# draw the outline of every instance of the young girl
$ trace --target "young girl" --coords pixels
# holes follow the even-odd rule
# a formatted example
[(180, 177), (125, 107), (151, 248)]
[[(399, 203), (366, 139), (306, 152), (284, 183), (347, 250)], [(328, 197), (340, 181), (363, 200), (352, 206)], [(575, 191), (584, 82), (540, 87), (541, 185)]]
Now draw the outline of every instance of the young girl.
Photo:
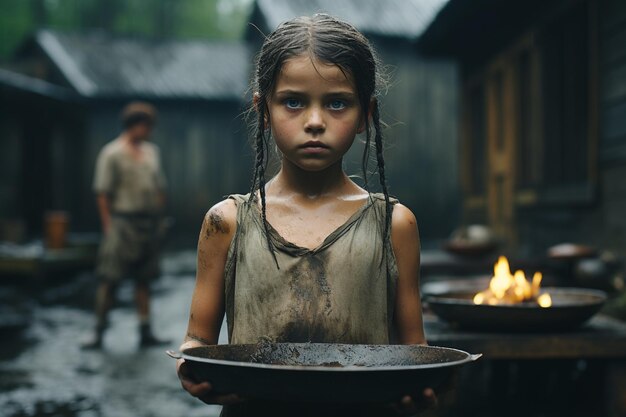
[[(224, 314), (227, 318), (229, 341), (234, 344), (255, 343), (263, 336), (279, 342), (306, 342), (380, 344), (425, 344), (418, 283), (419, 267), (419, 240), (415, 217), (410, 210), (390, 197), (387, 191), (377, 88), (379, 77), (376, 58), (366, 38), (351, 25), (324, 14), (297, 18), (281, 25), (266, 38), (257, 60), (254, 88), (254, 109), (256, 117), (256, 158), (251, 194), (233, 195), (211, 208), (205, 217), (198, 243), (197, 280), (192, 302), (187, 335), (181, 349), (206, 344), (216, 344)], [(209, 383), (198, 383), (192, 380), (183, 362), (179, 360), (178, 373), (184, 389), (206, 402), (224, 404), (224, 416), (278, 415), (275, 407), (244, 401), (234, 395), (213, 395)], [(342, 169), (342, 159), (360, 133), (364, 133), (365, 145), (363, 156), (365, 183), (370, 145), (374, 141), (381, 194), (373, 194), (354, 183)], [(281, 168), (273, 178), (265, 180), (271, 138), (281, 154)], [(416, 405), (434, 402), (434, 393), (429, 389), (418, 400), (407, 397), (394, 406), (401, 411), (414, 411)], [(287, 415), (303, 415), (303, 409), (282, 411)]]

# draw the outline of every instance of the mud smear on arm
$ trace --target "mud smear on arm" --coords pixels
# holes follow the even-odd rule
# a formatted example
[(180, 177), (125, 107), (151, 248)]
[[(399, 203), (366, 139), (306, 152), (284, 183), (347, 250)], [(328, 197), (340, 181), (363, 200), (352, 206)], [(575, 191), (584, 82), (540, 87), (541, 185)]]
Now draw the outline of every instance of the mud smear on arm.
[[(230, 228), (228, 224), (224, 219), (223, 212), (219, 209), (211, 209), (205, 216), (200, 235), (206, 242), (209, 238), (218, 234), (227, 234), (230, 232)], [(198, 267), (205, 269), (208, 267), (206, 248), (203, 247), (202, 242), (198, 246)]]
[(210, 210), (205, 217), (204, 227), (205, 233), (205, 238), (208, 238), (214, 235), (219, 233), (224, 234), (228, 234), (230, 231), (229, 225), (225, 222), (223, 213), (219, 208), (214, 210)]

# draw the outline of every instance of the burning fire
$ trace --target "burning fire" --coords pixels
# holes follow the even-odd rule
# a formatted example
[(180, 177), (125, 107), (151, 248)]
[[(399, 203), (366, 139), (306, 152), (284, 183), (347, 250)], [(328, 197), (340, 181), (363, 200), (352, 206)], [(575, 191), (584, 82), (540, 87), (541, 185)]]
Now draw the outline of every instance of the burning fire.
[(523, 271), (518, 270), (512, 275), (507, 257), (500, 256), (494, 267), (494, 274), (490, 282), (488, 289), (477, 293), (473, 299), (474, 304), (488, 304), (492, 305), (503, 304), (514, 304), (533, 300), (541, 307), (546, 308), (552, 305), (551, 296), (547, 293), (540, 294), (540, 286), (542, 279), (542, 275), (539, 271), (534, 274), (531, 281), (527, 280)]

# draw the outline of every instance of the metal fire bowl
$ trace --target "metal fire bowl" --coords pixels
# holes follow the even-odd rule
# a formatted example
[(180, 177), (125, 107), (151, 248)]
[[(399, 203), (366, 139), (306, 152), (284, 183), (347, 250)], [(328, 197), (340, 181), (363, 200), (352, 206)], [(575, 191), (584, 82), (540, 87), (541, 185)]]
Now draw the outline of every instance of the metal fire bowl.
[(404, 395), (421, 393), (425, 387), (436, 388), (447, 382), (457, 368), (481, 357), (456, 349), (416, 345), (359, 345), (304, 343), (268, 343), (252, 345), (218, 345), (190, 348), (183, 351), (181, 355), (188, 364), (193, 375), (198, 381), (209, 381), (217, 393), (235, 393), (244, 398), (263, 400), (324, 403), (379, 403), (396, 401)]
[(575, 288), (543, 288), (541, 293), (548, 292), (552, 300), (552, 306), (544, 309), (533, 302), (508, 305), (475, 305), (472, 300), (475, 292), (451, 292), (435, 295), (428, 295), (425, 299), (432, 311), (442, 319), (456, 326), (466, 329), (488, 331), (525, 332), (537, 332), (569, 330), (576, 329), (600, 310), (605, 302), (607, 297), (603, 291)]

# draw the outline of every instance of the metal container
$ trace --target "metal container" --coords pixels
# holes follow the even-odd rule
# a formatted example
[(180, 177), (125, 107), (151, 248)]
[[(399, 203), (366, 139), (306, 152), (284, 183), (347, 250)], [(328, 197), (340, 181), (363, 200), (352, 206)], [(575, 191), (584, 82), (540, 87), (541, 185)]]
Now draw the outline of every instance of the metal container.
[(570, 330), (575, 329), (589, 319), (601, 309), (607, 298), (605, 293), (601, 291), (577, 288), (543, 288), (542, 292), (550, 293), (552, 300), (552, 307), (543, 308), (534, 302), (525, 302), (517, 304), (508, 304), (494, 305), (473, 303), (474, 292), (451, 292), (435, 295), (426, 296), (425, 300), (432, 311), (440, 318), (454, 325), (467, 329), (490, 331), (525, 332)]
[(403, 396), (412, 394), (420, 395), (427, 386), (435, 389), (448, 381), (458, 367), (476, 360), (481, 356), (454, 349), (416, 345), (360, 345), (305, 343), (260, 343), (256, 345), (217, 345), (185, 349), (180, 356), (187, 362), (193, 376), (197, 381), (209, 381), (217, 393), (235, 393), (244, 398), (261, 400), (322, 403), (381, 403), (397, 401)]

